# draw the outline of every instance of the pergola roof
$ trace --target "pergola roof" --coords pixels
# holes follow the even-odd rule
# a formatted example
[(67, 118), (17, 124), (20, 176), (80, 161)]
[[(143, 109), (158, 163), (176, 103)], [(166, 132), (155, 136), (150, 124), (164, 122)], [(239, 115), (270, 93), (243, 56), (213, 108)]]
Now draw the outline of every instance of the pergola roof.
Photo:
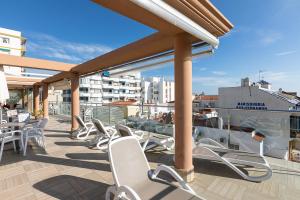
[(72, 67), (77, 66), (74, 64), (65, 63), (61, 62), (53, 61), (42, 59), (38, 59), (34, 58), (17, 56), (2, 54), (0, 54), (0, 65), (4, 65), (13, 66), (23, 67), (39, 69), (53, 70), (60, 71), (69, 71)]
[[(159, 54), (165, 52), (174, 48), (174, 38), (176, 34), (186, 32), (175, 25), (150, 12), (131, 1), (117, 0), (92, 0), (92, 1), (118, 13), (157, 30), (158, 32), (139, 40), (102, 55), (78, 65), (64, 63), (44, 60), (31, 58), (4, 55), (0, 54), (0, 64), (15, 66), (36, 68), (41, 69), (47, 69), (63, 71), (55, 75), (42, 80), (44, 83), (53, 83), (67, 78), (71, 78), (74, 74), (79, 75), (85, 75), (108, 69), (115, 66)], [(219, 37), (230, 31), (234, 26), (207, 0), (200, 1), (198, 0), (165, 0), (164, 2), (171, 6), (197, 24), (202, 27), (215, 36)], [(201, 40), (191, 35), (190, 36), (192, 43), (201, 42)]]
[[(188, 17), (211, 33), (216, 36), (221, 36), (230, 31), (234, 27), (208, 0), (165, 0), (165, 2), (180, 12)], [(174, 25), (170, 23), (137, 5), (131, 1), (117, 0), (91, 0), (100, 5), (118, 13), (141, 23), (152, 28), (164, 33), (172, 35), (179, 33), (183, 31)]]
[(23, 88), (25, 86), (31, 86), (35, 84), (39, 83), (44, 79), (42, 78), (29, 77), (23, 76), (12, 76), (6, 75), (6, 78), (8, 86), (10, 89), (17, 88)]

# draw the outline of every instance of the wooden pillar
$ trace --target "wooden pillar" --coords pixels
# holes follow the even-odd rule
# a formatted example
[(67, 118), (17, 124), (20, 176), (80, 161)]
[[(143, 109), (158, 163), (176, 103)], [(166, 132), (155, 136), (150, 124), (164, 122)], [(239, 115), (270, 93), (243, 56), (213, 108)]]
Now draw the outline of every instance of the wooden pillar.
[(78, 115), (78, 117), (80, 113), (79, 89), (79, 75), (74, 73), (71, 79), (71, 118), (72, 124), (71, 131), (77, 130), (79, 126), (77, 122), (74, 117), (74, 116)]
[(192, 46), (189, 35), (185, 33), (177, 35), (175, 39), (175, 67), (174, 71), (175, 75), (175, 168), (184, 179), (189, 182), (194, 179), (194, 169), (192, 161), (192, 95)]
[(45, 118), (49, 118), (48, 109), (48, 85), (47, 83), (43, 83), (43, 93), (42, 97), (43, 101), (43, 117)]
[(33, 97), (34, 101), (33, 105), (34, 103), (34, 108), (33, 112), (36, 117), (36, 119), (39, 111), (39, 85), (34, 85), (33, 88)]

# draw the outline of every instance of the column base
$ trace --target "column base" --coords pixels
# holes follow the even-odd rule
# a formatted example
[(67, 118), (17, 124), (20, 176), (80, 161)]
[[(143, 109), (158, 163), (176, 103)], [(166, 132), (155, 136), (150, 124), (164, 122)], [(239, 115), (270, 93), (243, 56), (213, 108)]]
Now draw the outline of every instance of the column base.
[(181, 169), (176, 169), (175, 167), (176, 172), (184, 179), (184, 181), (188, 182), (192, 182), (194, 179), (194, 168), (190, 169), (191, 170)]

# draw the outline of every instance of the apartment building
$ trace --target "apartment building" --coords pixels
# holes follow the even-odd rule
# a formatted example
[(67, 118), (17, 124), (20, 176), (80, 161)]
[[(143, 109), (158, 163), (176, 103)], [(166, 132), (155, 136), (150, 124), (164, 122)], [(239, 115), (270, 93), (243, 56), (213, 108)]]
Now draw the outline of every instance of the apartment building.
[[(124, 74), (116, 76), (105, 76), (100, 73), (91, 76), (80, 78), (80, 101), (84, 103), (89, 103), (93, 104), (100, 103), (109, 103), (117, 101), (122, 101), (135, 100), (136, 102), (140, 102), (141, 94), (140, 95), (141, 87), (141, 82), (140, 73), (136, 73)], [(63, 90), (63, 102), (71, 102), (71, 97), (70, 90)]]
[(285, 92), (281, 89), (277, 91), (272, 90), (271, 84), (265, 81), (260, 81), (256, 83), (251, 83), (249, 79), (246, 78), (241, 80), (241, 86), (235, 87), (227, 87), (219, 88), (219, 98), (218, 102), (220, 109), (218, 110), (220, 118), (222, 117), (225, 125), (229, 124), (232, 128), (245, 131), (246, 130), (255, 130), (265, 135), (264, 147), (264, 151), (266, 155), (282, 158), (286, 158), (289, 147), (289, 143), (291, 139), (300, 137), (300, 97), (298, 97), (296, 93), (289, 92)]
[(175, 90), (174, 89), (174, 81), (170, 81), (166, 80), (162, 77), (151, 77), (147, 78), (144, 78), (141, 83), (141, 90), (142, 100), (144, 103), (163, 104), (164, 104), (168, 102), (174, 101)]
[[(22, 35), (20, 31), (18, 31), (2, 28), (0, 26), (0, 53), (2, 54), (6, 54), (16, 56), (24, 56), (26, 50), (25, 48), (26, 40)], [(5, 72), (6, 74), (19, 76), (23, 73), (23, 68), (10, 66), (7, 66), (3, 65), (5, 66), (0, 66), (0, 70)]]

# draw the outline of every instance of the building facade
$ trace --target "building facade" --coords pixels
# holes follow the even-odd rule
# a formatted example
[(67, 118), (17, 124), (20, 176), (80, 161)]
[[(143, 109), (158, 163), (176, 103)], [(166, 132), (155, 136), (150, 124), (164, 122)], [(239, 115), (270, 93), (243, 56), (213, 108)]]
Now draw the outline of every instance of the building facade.
[(174, 81), (168, 81), (166, 80), (162, 77), (151, 77), (147, 78), (144, 78), (141, 83), (141, 91), (142, 99), (143, 103), (160, 104), (164, 104), (168, 102), (174, 101), (175, 93), (174, 85)]
[(282, 158), (287, 158), (287, 154), (289, 149), (289, 141), (292, 139), (300, 136), (300, 114), (299, 110), (300, 104), (300, 98), (294, 93), (287, 93), (281, 90), (277, 91), (272, 90), (271, 85), (265, 81), (261, 81), (257, 83), (251, 83), (247, 77), (246, 79), (242, 79), (242, 83), (240, 87), (229, 87), (219, 88), (219, 115), (223, 120), (225, 125), (240, 130), (254, 130), (265, 135), (264, 147), (264, 151), (266, 155)]
[[(140, 73), (123, 74), (116, 76), (108, 76), (110, 77), (103, 76), (99, 73), (91, 76), (80, 78), (80, 101), (84, 103), (89, 103), (93, 104), (100, 103), (104, 103), (104, 104), (113, 102), (118, 101), (122, 101), (135, 100), (136, 102), (140, 102), (141, 95), (140, 90), (141, 92), (141, 82)], [(70, 90), (63, 90), (63, 102), (71, 102), (71, 97)]]
[(218, 95), (209, 95), (201, 94), (199, 95), (195, 95), (195, 98), (193, 100), (193, 112), (198, 112), (204, 109), (209, 108), (215, 108), (219, 105), (217, 105), (218, 101)]
[[(20, 31), (18, 31), (2, 28), (0, 26), (0, 53), (2, 54), (6, 54), (16, 56), (24, 56), (24, 55), (26, 51), (25, 44), (26, 44), (26, 40), (22, 35)], [(0, 66), (0, 70), (5, 72), (7, 74), (12, 75), (21, 76), (22, 72), (23, 72), (23, 68), (10, 66), (7, 66), (3, 65), (5, 66)]]

